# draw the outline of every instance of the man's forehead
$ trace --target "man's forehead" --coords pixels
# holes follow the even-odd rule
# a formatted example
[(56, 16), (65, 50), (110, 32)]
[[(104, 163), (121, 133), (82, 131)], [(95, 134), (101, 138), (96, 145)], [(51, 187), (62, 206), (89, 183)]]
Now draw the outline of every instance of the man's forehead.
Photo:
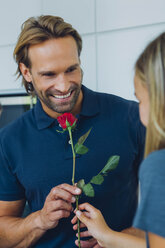
[(51, 66), (53, 67), (57, 65), (63, 64), (67, 67), (71, 66), (75, 64), (79, 64), (80, 63), (80, 59), (79, 59), (77, 47), (76, 43), (72, 42), (74, 41), (73, 37), (72, 39), (60, 38), (62, 39), (54, 39), (34, 45), (32, 45), (29, 49), (29, 51), (28, 56), (31, 62), (31, 65), (37, 64), (39, 66), (46, 65), (47, 63), (48, 67), (52, 67)]
[(52, 50), (56, 50), (56, 52), (57, 52), (62, 49), (68, 49), (69, 47), (69, 50), (74, 49), (78, 50), (76, 42), (72, 36), (68, 36), (60, 38), (55, 38), (49, 39), (45, 41), (35, 44), (30, 45), (29, 50), (28, 48), (29, 53), (31, 53), (35, 51), (37, 51), (41, 53), (46, 50), (48, 51)]

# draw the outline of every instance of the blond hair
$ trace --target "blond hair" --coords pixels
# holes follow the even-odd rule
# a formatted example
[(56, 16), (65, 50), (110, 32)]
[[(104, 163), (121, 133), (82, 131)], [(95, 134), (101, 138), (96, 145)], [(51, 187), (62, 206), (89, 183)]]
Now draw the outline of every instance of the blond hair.
[(146, 139), (145, 150), (145, 157), (150, 153), (156, 150), (161, 149), (165, 147), (165, 33), (163, 33), (150, 43), (139, 57), (135, 65), (135, 69), (136, 75), (140, 78), (143, 85), (147, 88), (149, 95), (150, 106), (149, 121), (147, 127)]
[[(16, 73), (19, 77), (22, 75), (19, 66), (20, 62), (26, 65), (26, 67), (31, 68), (31, 62), (28, 56), (28, 50), (31, 45), (35, 45), (54, 38), (59, 38), (68, 36), (72, 36), (76, 42), (78, 51), (78, 56), (80, 56), (82, 48), (82, 41), (81, 37), (77, 31), (73, 28), (71, 24), (64, 22), (64, 21), (61, 17), (46, 15), (47, 16), (41, 15), (43, 16), (36, 17), (32, 17), (27, 20), (22, 24), (21, 31), (20, 35), (19, 35), (17, 43), (15, 47), (13, 55), (15, 60), (17, 64), (17, 69)], [(29, 83), (23, 78), (22, 77), (22, 82), (25, 87), (26, 90), (29, 94), (29, 87), (28, 89)]]

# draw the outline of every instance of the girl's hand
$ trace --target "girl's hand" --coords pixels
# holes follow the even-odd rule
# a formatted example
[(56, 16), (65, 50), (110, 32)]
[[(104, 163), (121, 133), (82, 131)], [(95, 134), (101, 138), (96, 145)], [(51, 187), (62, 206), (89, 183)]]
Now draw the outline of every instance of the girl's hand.
[[(83, 233), (87, 235), (81, 235), (81, 236), (91, 235), (96, 239), (97, 239), (99, 245), (105, 247), (106, 244), (110, 238), (110, 234), (111, 230), (107, 225), (105, 221), (103, 216), (100, 211), (88, 203), (84, 203), (84, 204), (79, 205), (79, 210), (75, 212), (76, 216), (72, 219), (72, 224), (75, 224), (77, 220), (78, 217), (82, 223), (81, 226), (82, 227), (85, 225), (88, 229), (88, 233)], [(75, 230), (77, 229), (77, 225), (74, 225), (73, 228)], [(85, 210), (85, 212), (81, 212), (80, 210)]]

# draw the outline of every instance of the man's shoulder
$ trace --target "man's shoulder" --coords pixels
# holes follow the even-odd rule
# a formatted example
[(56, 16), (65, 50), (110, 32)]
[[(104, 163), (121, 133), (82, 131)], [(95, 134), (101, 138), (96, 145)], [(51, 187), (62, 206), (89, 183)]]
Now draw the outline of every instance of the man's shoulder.
[(33, 113), (32, 115), (33, 110), (28, 110), (19, 117), (8, 124), (0, 130), (0, 135), (1, 139), (5, 137), (7, 137), (7, 138), (12, 136), (13, 137), (19, 134), (21, 134), (22, 131), (25, 130), (25, 127), (32, 117)]
[(104, 100), (110, 102), (110, 103), (114, 102), (112, 103), (117, 103), (127, 105), (131, 103), (135, 103), (134, 101), (123, 98), (123, 97), (108, 93), (102, 92), (95, 92), (95, 93), (100, 100)]
[[(123, 98), (119, 96), (108, 93), (96, 92), (96, 97), (97, 95), (99, 105), (104, 109), (106, 106), (106, 111), (108, 111), (108, 109), (114, 112), (118, 111), (121, 113), (126, 113), (131, 117), (136, 116), (137, 119), (138, 113), (138, 106), (137, 102)], [(134, 113), (134, 115), (130, 114), (133, 113)]]
[(94, 91), (83, 86), (84, 94), (85, 92), (84, 96), (88, 96), (87, 98), (89, 99), (88, 102), (90, 101), (90, 104), (97, 104), (99, 109), (100, 113), (105, 114), (109, 116), (113, 115), (115, 117), (113, 118), (118, 117), (123, 118), (131, 121), (132, 122), (139, 120), (139, 114), (138, 103), (132, 100), (129, 100), (113, 94), (103, 92), (95, 91)]
[(100, 103), (105, 104), (103, 103), (108, 104), (106, 103), (111, 104), (115, 104), (124, 106), (128, 107), (126, 106), (132, 105), (133, 107), (137, 107), (137, 102), (123, 98), (123, 97), (108, 93), (104, 92), (95, 91), (88, 88), (84, 86), (83, 87), (83, 88), (87, 94), (93, 95), (93, 96), (97, 98)]

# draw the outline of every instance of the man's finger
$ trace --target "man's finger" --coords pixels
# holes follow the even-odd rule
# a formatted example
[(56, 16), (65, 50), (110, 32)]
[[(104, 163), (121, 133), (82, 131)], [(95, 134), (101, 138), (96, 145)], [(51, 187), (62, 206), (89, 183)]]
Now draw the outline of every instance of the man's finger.
[[(92, 239), (87, 240), (89, 241), (80, 241), (81, 243), (81, 248), (93, 248), (97, 243), (96, 239), (92, 238)], [(76, 240), (75, 243), (78, 247), (78, 240)]]
[[(80, 232), (80, 237), (91, 237), (91, 235), (89, 231), (83, 231), (85, 232)], [(77, 238), (78, 237), (78, 233), (76, 233)]]
[(76, 215), (72, 218), (71, 222), (74, 226), (75, 223), (77, 223), (77, 219), (78, 219)]
[(53, 188), (52, 189), (47, 197), (47, 200), (51, 200), (62, 199), (69, 202), (75, 202), (75, 197), (72, 195), (77, 195), (81, 193), (81, 190), (80, 189), (75, 187), (76, 186), (66, 185), (68, 184), (64, 184), (57, 186)]
[(73, 209), (72, 205), (70, 204), (72, 203), (69, 203), (63, 200), (58, 200), (54, 201), (49, 202), (48, 206), (47, 207), (47, 208), (49, 212), (60, 210), (64, 210), (69, 211), (71, 212)]
[(52, 212), (50, 215), (49, 220), (53, 222), (61, 219), (62, 218), (66, 218), (70, 216), (70, 211), (62, 210), (57, 210), (59, 211)]
[[(80, 228), (82, 228), (86, 227), (85, 224), (84, 225), (81, 221), (80, 224)], [(77, 224), (73, 226), (73, 229), (76, 230), (78, 229), (78, 225)]]
[(58, 187), (67, 191), (71, 193), (72, 194), (77, 195), (81, 194), (81, 189), (73, 185), (66, 184), (62, 184), (58, 186)]

